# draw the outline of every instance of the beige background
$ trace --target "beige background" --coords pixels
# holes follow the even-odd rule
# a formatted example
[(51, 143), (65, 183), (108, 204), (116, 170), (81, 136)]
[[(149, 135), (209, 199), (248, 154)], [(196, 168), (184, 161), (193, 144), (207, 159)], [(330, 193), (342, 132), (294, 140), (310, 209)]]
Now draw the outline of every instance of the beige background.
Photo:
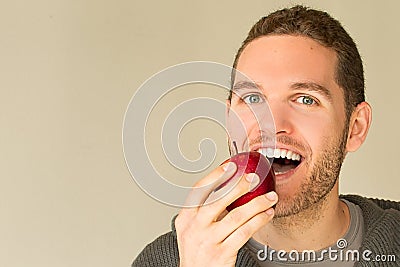
[[(128, 266), (145, 244), (169, 229), (170, 218), (177, 211), (154, 200), (141, 191), (130, 176), (125, 165), (121, 142), (123, 116), (130, 99), (139, 85), (153, 74), (171, 65), (194, 60), (210, 60), (230, 65), (236, 51), (251, 25), (260, 17), (275, 9), (298, 1), (184, 1), (159, 1), (49, 0), (27, 1), (1, 1), (0, 14), (0, 124), (0, 178), (0, 266), (98, 266)], [(359, 151), (347, 158), (342, 172), (341, 192), (400, 200), (400, 181), (397, 170), (400, 147), (398, 140), (400, 91), (398, 86), (400, 54), (400, 34), (397, 11), (400, 7), (398, 0), (377, 2), (373, 1), (316, 1), (303, 1), (311, 6), (326, 10), (341, 21), (357, 42), (365, 64), (368, 99), (374, 110), (373, 125), (366, 143)], [(203, 134), (209, 134), (208, 128), (200, 131), (191, 125), (183, 138), (186, 152), (197, 151), (197, 140)], [(218, 143), (224, 140), (219, 129), (215, 129)], [(178, 92), (174, 100), (187, 97), (186, 93)], [(224, 158), (227, 154), (222, 153), (217, 160)], [(204, 89), (203, 94), (213, 93)]]

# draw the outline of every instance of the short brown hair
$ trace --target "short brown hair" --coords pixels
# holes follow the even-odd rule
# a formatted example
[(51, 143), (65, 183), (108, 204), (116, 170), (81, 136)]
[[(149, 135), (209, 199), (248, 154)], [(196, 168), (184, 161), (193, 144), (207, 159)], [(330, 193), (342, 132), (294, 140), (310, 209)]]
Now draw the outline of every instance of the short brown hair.
[[(343, 89), (346, 115), (348, 120), (352, 112), (357, 105), (365, 100), (364, 77), (363, 66), (361, 58), (355, 43), (346, 31), (338, 21), (325, 12), (312, 9), (299, 5), (290, 8), (279, 10), (268, 15), (260, 19), (250, 30), (247, 37), (243, 42), (235, 57), (233, 68), (236, 69), (239, 57), (247, 45), (252, 41), (260, 37), (270, 35), (293, 35), (309, 37), (324, 46), (331, 48), (336, 52), (338, 61), (335, 74), (335, 79), (338, 85)], [(235, 71), (232, 72), (232, 86), (234, 81)], [(229, 99), (232, 97), (230, 93)]]

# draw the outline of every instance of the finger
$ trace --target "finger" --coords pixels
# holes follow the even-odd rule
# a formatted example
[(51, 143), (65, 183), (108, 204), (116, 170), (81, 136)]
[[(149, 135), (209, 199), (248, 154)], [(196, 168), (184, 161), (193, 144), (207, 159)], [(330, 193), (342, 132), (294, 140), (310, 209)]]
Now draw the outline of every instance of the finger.
[(227, 214), (221, 221), (217, 222), (216, 230), (215, 231), (218, 238), (223, 238), (228, 236), (232, 234), (235, 230), (239, 228), (255, 216), (260, 213), (268, 211), (269, 213), (274, 210), (270, 208), (277, 203), (278, 199), (277, 194), (273, 191), (266, 193), (253, 199), (249, 202), (241, 206), (234, 209)]
[(271, 208), (266, 211), (259, 213), (253, 217), (244, 224), (237, 229), (232, 233), (222, 242), (221, 246), (229, 247), (231, 249), (235, 250), (239, 250), (257, 231), (268, 223), (273, 218), (274, 212), (273, 208)]
[(202, 215), (205, 217), (213, 217), (213, 221), (217, 221), (221, 214), (226, 208), (230, 204), (241, 196), (248, 192), (253, 188), (259, 183), (259, 178), (257, 174), (253, 173), (248, 174), (241, 177), (237, 177), (238, 182), (234, 181), (230, 181), (227, 185), (223, 187), (220, 191), (223, 191), (222, 195), (218, 196), (215, 200), (211, 201), (206, 201), (207, 205), (203, 206), (199, 213), (205, 213), (208, 215)]
[(190, 207), (195, 209), (189, 209), (196, 212), (199, 206), (203, 205), (206, 200), (209, 196), (212, 191), (225, 181), (233, 176), (237, 169), (237, 165), (233, 162), (229, 162), (218, 167), (209, 174), (202, 179), (197, 182), (192, 188), (188, 196), (185, 201), (184, 207)]
[[(217, 201), (225, 196), (236, 186), (237, 186), (240, 181), (241, 177), (237, 175), (235, 175), (235, 177), (229, 179), (220, 185), (212, 192), (211, 193), (209, 197), (204, 204), (210, 204), (216, 201)], [(254, 173), (250, 173), (245, 177), (250, 184), (248, 184), (249, 190), (247, 191), (249, 191), (253, 189), (258, 185), (259, 185), (260, 179), (258, 175)]]

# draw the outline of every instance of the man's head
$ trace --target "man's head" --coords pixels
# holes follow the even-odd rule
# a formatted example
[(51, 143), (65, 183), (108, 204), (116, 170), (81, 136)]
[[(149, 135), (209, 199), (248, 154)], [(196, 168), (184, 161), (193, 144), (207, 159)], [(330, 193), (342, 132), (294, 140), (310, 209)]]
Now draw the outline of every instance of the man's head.
[[(370, 107), (364, 100), (364, 82), (362, 62), (354, 42), (337, 21), (326, 13), (297, 6), (290, 9), (280, 10), (262, 19), (255, 24), (237, 54), (233, 67), (248, 76), (257, 86), (250, 86), (233, 75), (232, 82), (232, 92), (228, 103), (229, 109), (241, 114), (245, 105), (251, 105), (256, 109), (267, 101), (275, 122), (277, 147), (273, 153), (279, 199), (276, 210), (276, 217), (287, 216), (297, 214), (326, 198), (329, 193), (337, 194), (337, 180), (346, 152), (356, 150), (365, 139), (370, 123)], [(263, 146), (263, 137), (254, 121), (244, 119), (251, 150), (257, 150), (265, 154), (268, 148)]]
[[(272, 35), (285, 35), (302, 36), (310, 38), (324, 46), (334, 50), (338, 59), (335, 74), (335, 78), (338, 85), (343, 89), (347, 119), (349, 118), (354, 108), (360, 103), (365, 101), (364, 84), (364, 77), (362, 61), (355, 43), (338, 21), (331, 17), (328, 13), (311, 9), (301, 6), (296, 6), (289, 9), (282, 9), (260, 19), (250, 30), (247, 37), (243, 42), (235, 57), (233, 68), (236, 69), (239, 58), (241, 54), (247, 45), (254, 40), (263, 36)], [(234, 81), (234, 72), (232, 76), (232, 81)]]

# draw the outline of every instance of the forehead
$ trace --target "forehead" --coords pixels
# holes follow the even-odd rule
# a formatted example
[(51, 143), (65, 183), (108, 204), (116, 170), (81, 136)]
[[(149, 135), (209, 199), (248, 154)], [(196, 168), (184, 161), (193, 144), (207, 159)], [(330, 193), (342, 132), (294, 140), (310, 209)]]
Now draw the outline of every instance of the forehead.
[(335, 71), (337, 63), (336, 53), (333, 49), (325, 47), (310, 38), (301, 36), (281, 35), (272, 35), (258, 38), (249, 43), (242, 52), (239, 58), (236, 68), (258, 84), (264, 87), (272, 87), (276, 88), (291, 84), (298, 82), (312, 82), (333, 90), (338, 87), (335, 81)]

